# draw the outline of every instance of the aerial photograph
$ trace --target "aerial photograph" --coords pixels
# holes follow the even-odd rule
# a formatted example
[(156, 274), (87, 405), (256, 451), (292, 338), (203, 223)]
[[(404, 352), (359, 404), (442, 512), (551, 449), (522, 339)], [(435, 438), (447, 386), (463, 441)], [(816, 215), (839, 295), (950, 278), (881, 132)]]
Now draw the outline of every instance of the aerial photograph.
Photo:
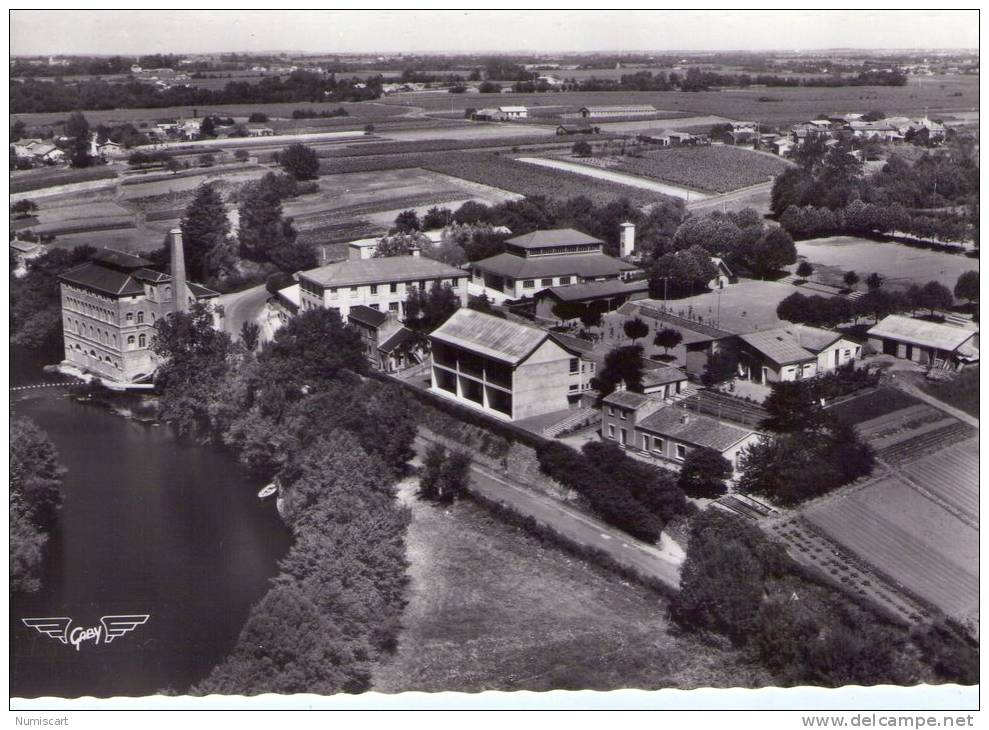
[(20, 717), (122, 697), (134, 708), (250, 708), (264, 696), (286, 708), (365, 697), (400, 710), (404, 693), (464, 693), (467, 708), (509, 709), (520, 691), (570, 690), (553, 701), (605, 709), (615, 690), (639, 690), (652, 709), (710, 687), (759, 707), (757, 689), (884, 687), (915, 703), (949, 686), (958, 707), (978, 708), (979, 644), (979, 10), (417, 10), (10, 10), (9, 15), (9, 701)]

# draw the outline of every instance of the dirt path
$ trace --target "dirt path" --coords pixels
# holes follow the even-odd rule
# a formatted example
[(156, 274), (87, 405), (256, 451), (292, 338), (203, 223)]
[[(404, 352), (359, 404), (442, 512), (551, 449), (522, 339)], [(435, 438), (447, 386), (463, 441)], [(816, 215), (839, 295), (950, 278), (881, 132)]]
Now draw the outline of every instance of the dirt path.
[(709, 195), (692, 190), (663, 183), (642, 177), (560, 160), (542, 158), (518, 157), (517, 161), (579, 174), (593, 178), (625, 185), (683, 199), (687, 201), (708, 199)]

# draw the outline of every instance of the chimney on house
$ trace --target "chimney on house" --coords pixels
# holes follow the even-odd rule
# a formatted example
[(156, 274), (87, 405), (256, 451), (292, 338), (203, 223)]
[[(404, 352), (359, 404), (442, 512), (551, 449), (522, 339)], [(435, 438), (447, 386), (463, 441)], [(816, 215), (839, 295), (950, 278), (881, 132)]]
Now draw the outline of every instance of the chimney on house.
[(620, 224), (620, 258), (626, 258), (633, 254), (635, 246), (635, 225), (627, 221)]
[(171, 248), (171, 266), (172, 286), (176, 304), (175, 310), (179, 312), (188, 311), (188, 301), (182, 233), (179, 228), (170, 230)]

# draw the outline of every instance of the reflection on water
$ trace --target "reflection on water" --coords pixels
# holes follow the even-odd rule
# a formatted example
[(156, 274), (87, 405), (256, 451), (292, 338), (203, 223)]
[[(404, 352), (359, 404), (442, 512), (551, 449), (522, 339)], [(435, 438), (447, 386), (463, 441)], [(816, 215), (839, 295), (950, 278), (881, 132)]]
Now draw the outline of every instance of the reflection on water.
[[(167, 429), (129, 421), (94, 406), (77, 403), (57, 389), (11, 393), (11, 413), (30, 417), (49, 434), (67, 471), (63, 487), (65, 499), (47, 548), (41, 592), (11, 598), (11, 693), (15, 696), (142, 695), (165, 689), (183, 690), (199, 679), (232, 648), (251, 605), (262, 596), (291, 540), (271, 501), (260, 502), (255, 495), (260, 486), (230, 455), (210, 448), (177, 442)], [(110, 643), (83, 642), (78, 651), (23, 625), (24, 617), (70, 617), (73, 628), (99, 626), (102, 615), (150, 614), (150, 621)], [(18, 355), (13, 385), (51, 380)]]

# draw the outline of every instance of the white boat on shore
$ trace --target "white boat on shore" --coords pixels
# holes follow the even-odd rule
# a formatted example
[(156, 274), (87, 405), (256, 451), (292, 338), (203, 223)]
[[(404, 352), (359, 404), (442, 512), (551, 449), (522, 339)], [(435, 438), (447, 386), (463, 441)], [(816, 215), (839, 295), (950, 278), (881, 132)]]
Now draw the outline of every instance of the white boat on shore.
[(260, 490), (257, 495), (259, 499), (265, 499), (269, 498), (277, 493), (279, 489), (277, 482), (272, 482), (267, 485)]

